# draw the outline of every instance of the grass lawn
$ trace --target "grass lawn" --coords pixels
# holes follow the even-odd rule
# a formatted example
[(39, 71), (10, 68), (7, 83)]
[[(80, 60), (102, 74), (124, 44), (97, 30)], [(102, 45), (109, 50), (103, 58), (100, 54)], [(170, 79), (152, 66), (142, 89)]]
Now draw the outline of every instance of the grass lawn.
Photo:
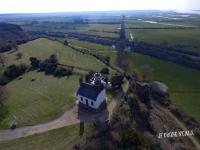
[(85, 137), (88, 133), (90, 129), (88, 126), (89, 125), (85, 125), (84, 133), (81, 139), (80, 135), (79, 137), (79, 124), (75, 125), (73, 125), (71, 126), (53, 130), (40, 134), (38, 134), (30, 136), (23, 138), (21, 138), (14, 140), (2, 142), (0, 142), (0, 149), (5, 150), (51, 150), (64, 150), (71, 149), (74, 143), (78, 142), (78, 141)]
[[(5, 117), (0, 123), (0, 128), (8, 128), (10, 123), (13, 119), (13, 115), (17, 117), (18, 126), (32, 125), (52, 120), (59, 116), (64, 110), (69, 109), (75, 105), (76, 98), (74, 94), (78, 87), (79, 81), (79, 76), (75, 75), (72, 76), (67, 79), (66, 77), (62, 78), (56, 78), (52, 76), (47, 76), (43, 73), (40, 73), (35, 71), (31, 71), (23, 75), (21, 80), (16, 79), (7, 84), (8, 97), (5, 101), (5, 107), (8, 111), (5, 116)], [(26, 44), (19, 46), (18, 51), (11, 53), (8, 52), (3, 54), (6, 56), (6, 65), (13, 64), (18, 64), (22, 63), (29, 64), (29, 57), (36, 57), (40, 59), (44, 59), (48, 57), (52, 54), (56, 54), (58, 57), (60, 63), (82, 67), (87, 69), (91, 69), (100, 70), (105, 66), (101, 62), (97, 61), (94, 57), (82, 54), (71, 49), (58, 42), (45, 39), (37, 39)], [(21, 59), (17, 60), (15, 54), (21, 52), (23, 55)], [(31, 82), (32, 77), (36, 78), (36, 81)]]
[[(56, 78), (52, 76), (47, 76), (43, 73), (39, 73), (34, 71), (23, 75), (21, 80), (16, 79), (9, 83), (6, 87), (9, 93), (7, 98), (5, 101), (5, 106), (8, 110), (8, 114), (5, 117), (0, 123), (0, 128), (5, 128), (9, 127), (10, 122), (13, 120), (13, 116), (16, 116), (17, 120), (19, 126), (31, 125), (44, 122), (49, 121), (56, 118), (61, 115), (61, 113), (67, 110), (72, 108), (75, 104), (76, 99), (75, 92), (78, 87), (79, 83), (79, 76), (74, 75), (68, 78)], [(31, 78), (36, 78), (36, 81), (31, 82)]]
[[(56, 41), (52, 41), (47, 39), (42, 38), (40, 39), (39, 39), (32, 41), (20, 46), (18, 50), (12, 53), (9, 52), (5, 53), (4, 54), (7, 60), (6, 65), (20, 63), (30, 64), (29, 57), (36, 57), (40, 59), (44, 59), (49, 57), (52, 54), (56, 54), (60, 63), (63, 63), (69, 65), (73, 65), (81, 67), (88, 69), (100, 69), (103, 67), (102, 63), (98, 62), (94, 57), (82, 54), (71, 49), (72, 48), (67, 47), (60, 43)], [(16, 56), (15, 55), (19, 52), (21, 52), (23, 56), (22, 55), (22, 59), (16, 60)]]
[(109, 46), (101, 45), (102, 44), (97, 44), (90, 42), (85, 41), (81, 41), (73, 39), (68, 39), (69, 42), (74, 45), (89, 49), (95, 51), (93, 52), (97, 52), (101, 54), (109, 56), (111, 60), (111, 63), (114, 64), (115, 62), (116, 57), (115, 54), (116, 53), (115, 49)]
[[(174, 63), (169, 62), (156, 59), (149, 56), (147, 56), (139, 54), (130, 54), (128, 60), (129, 58), (130, 70), (133, 71), (138, 70), (139, 67), (145, 64), (149, 64), (154, 70), (153, 75), (153, 79), (161, 81), (165, 83), (169, 86), (169, 90), (171, 97), (172, 101), (185, 111), (195, 118), (200, 122), (200, 110), (199, 112), (200, 104), (200, 81), (199, 79), (200, 75), (200, 71), (195, 70), (188, 68), (183, 67)], [(183, 93), (178, 92), (183, 90)]]
[[(126, 33), (127, 38), (131, 39), (130, 38), (130, 33), (132, 33), (132, 34), (136, 40), (141, 41), (145, 41), (150, 43), (159, 44), (163, 42), (163, 41), (167, 41), (169, 45), (170, 46), (185, 50), (190, 51), (200, 52), (200, 38), (199, 40), (200, 34), (200, 30), (198, 29), (176, 29), (178, 30), (171, 29), (173, 30), (165, 29), (128, 29)], [(181, 46), (183, 47), (180, 47)]]

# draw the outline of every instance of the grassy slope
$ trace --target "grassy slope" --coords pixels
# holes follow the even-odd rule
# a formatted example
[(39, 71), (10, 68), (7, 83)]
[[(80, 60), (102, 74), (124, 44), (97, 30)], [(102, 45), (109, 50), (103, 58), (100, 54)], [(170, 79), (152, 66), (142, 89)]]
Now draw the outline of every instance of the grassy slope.
[[(184, 110), (194, 117), (200, 122), (200, 114), (199, 110), (200, 106), (200, 92), (199, 94), (200, 88), (200, 82), (199, 78), (200, 74), (200, 71), (195, 70), (188, 68), (183, 67), (176, 64), (164, 61), (159, 60), (148, 56), (137, 54), (130, 54), (129, 57), (130, 67), (131, 71), (137, 70), (140, 66), (146, 64), (150, 64), (154, 70), (153, 75), (154, 80), (157, 80), (165, 82), (169, 87), (170, 90), (171, 98), (174, 102)], [(187, 91), (183, 93), (177, 93), (177, 91)]]
[[(8, 97), (5, 102), (5, 105), (8, 109), (8, 113), (5, 117), (0, 124), (0, 127), (8, 127), (13, 118), (13, 114), (17, 118), (18, 126), (31, 125), (51, 120), (57, 117), (62, 114), (61, 113), (67, 109), (69, 109), (75, 105), (75, 101), (76, 99), (74, 94), (78, 86), (79, 77), (74, 75), (68, 78), (70, 79), (64, 78), (56, 78), (51, 76), (47, 76), (42, 73), (40, 73), (33, 71), (35, 72), (30, 72), (23, 75), (21, 80), (15, 80), (11, 82), (7, 85), (7, 89), (9, 93)], [(30, 82), (32, 77), (36, 78), (36, 81)]]
[[(17, 121), (19, 126), (30, 125), (36, 124), (41, 122), (48, 121), (57, 117), (67, 108), (71, 108), (71, 106), (75, 105), (75, 98), (74, 94), (78, 86), (78, 76), (73, 75), (69, 79), (63, 78), (59, 79), (51, 76), (47, 76), (42, 73), (34, 72), (29, 72), (22, 76), (23, 80), (15, 80), (9, 83), (7, 86), (9, 93), (7, 100), (5, 102), (6, 107), (8, 108), (8, 112), (5, 118), (0, 124), (0, 128), (6, 128), (13, 119), (13, 115), (17, 116)], [(7, 64), (18, 63), (24, 63), (29, 64), (29, 56), (34, 56), (42, 59), (47, 58), (51, 54), (57, 53), (60, 62), (71, 65), (75, 65), (91, 69), (100, 69), (104, 66), (94, 58), (87, 55), (83, 55), (67, 47), (65, 47), (61, 44), (54, 41), (50, 41), (46, 39), (39, 39), (20, 46), (18, 52), (24, 53), (22, 59), (18, 60), (15, 59), (15, 52), (7, 55)], [(32, 77), (36, 77), (36, 81), (32, 82), (30, 81)]]
[(110, 56), (111, 60), (111, 63), (114, 64), (115, 62), (115, 56), (116, 58), (115, 53), (115, 49), (109, 46), (105, 46), (100, 44), (91, 43), (91, 42), (82, 41), (71, 39), (67, 40), (72, 44), (78, 46), (93, 50), (97, 52), (105, 55)]
[[(60, 63), (64, 63), (69, 65), (73, 65), (83, 67), (88, 69), (92, 69), (97, 68), (95, 69), (100, 69), (102, 68), (102, 64), (100, 63), (94, 58), (90, 56), (87, 56), (75, 51), (70, 48), (65, 46), (62, 44), (55, 41), (51, 41), (47, 39), (37, 39), (26, 44), (19, 46), (19, 50), (13, 53), (9, 54), (9, 52), (8, 51), (5, 55), (7, 56), (7, 65), (15, 63), (24, 63), (29, 64), (29, 57), (36, 57), (40, 59), (44, 59), (49, 57), (52, 54), (56, 54), (58, 58)], [(18, 60), (16, 60), (16, 56), (14, 55), (18, 52), (20, 52), (23, 54), (22, 59)]]
[[(40, 134), (38, 134), (24, 138), (22, 138), (14, 140), (4, 142), (0, 142), (0, 149), (7, 150), (51, 150), (49, 149), (56, 150), (62, 150), (71, 149), (74, 143), (81, 139), (79, 136), (79, 125), (74, 125), (72, 126), (66, 127), (58, 129), (52, 130), (48, 132)], [(87, 125), (85, 128), (85, 132), (83, 136), (84, 139), (85, 135), (89, 132), (89, 129)]]

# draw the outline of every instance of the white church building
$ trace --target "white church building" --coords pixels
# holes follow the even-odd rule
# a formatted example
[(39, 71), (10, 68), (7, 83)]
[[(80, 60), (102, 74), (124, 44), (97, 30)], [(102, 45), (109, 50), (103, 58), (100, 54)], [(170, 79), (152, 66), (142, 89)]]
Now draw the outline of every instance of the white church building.
[(95, 72), (93, 81), (90, 83), (80, 83), (80, 86), (76, 94), (78, 100), (77, 100), (79, 107), (83, 108), (97, 112), (105, 108), (106, 104), (106, 100), (107, 100), (106, 96), (106, 92), (104, 86), (105, 86), (105, 82), (101, 79), (101, 75), (100, 73), (96, 73)]

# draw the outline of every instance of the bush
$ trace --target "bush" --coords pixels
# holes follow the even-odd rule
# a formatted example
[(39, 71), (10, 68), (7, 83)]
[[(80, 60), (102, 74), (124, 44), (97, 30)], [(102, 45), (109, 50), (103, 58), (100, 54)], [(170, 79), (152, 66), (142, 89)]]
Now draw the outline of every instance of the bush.
[(93, 77), (95, 72), (94, 71), (90, 71), (85, 77), (85, 80), (88, 84), (90, 81)]
[(53, 54), (51, 55), (50, 56), (48, 60), (47, 58), (48, 62), (48, 63), (52, 63), (57, 64), (58, 62), (57, 56), (54, 54)]
[(104, 68), (99, 72), (105, 75), (109, 75), (109, 69), (108, 68)]
[(12, 79), (16, 78), (21, 75), (26, 71), (28, 67), (25, 65), (21, 65), (19, 66), (15, 65), (11, 65), (9, 66), (8, 66), (4, 72), (4, 76), (9, 77), (7, 78)]
[(31, 62), (31, 66), (34, 68), (38, 68), (40, 63), (40, 61), (35, 57), (30, 57), (29, 59)]
[(56, 55), (52, 55), (49, 57), (50, 58), (43, 61), (41, 61), (34, 57), (30, 57), (30, 59), (32, 67), (37, 68), (41, 69), (40, 70), (40, 71), (44, 71), (46, 73), (44, 74), (49, 74), (59, 77), (72, 75), (73, 68), (71, 68), (67, 69), (62, 67), (58, 67), (58, 61)]
[(133, 128), (128, 128), (130, 129), (125, 129), (125, 130), (122, 134), (122, 144), (124, 149), (129, 149), (135, 147), (136, 149), (138, 145), (141, 146), (142, 144), (142, 142), (139, 135), (141, 134), (139, 133), (138, 132), (138, 131)]
[(21, 59), (23, 55), (21, 52), (18, 52), (16, 55), (16, 59)]
[(67, 40), (65, 40), (64, 43), (65, 46), (69, 46), (67, 45), (69, 44)]
[(46, 67), (45, 65), (45, 70), (44, 70), (46, 74), (54, 74), (55, 69), (56, 71), (57, 65), (53, 63), (47, 63)]
[(45, 69), (48, 63), (45, 59), (43, 62), (42, 60), (39, 64), (39, 68), (41, 71), (45, 71)]
[(114, 87), (116, 85), (121, 86), (121, 85), (123, 82), (124, 77), (121, 75), (115, 75), (111, 77), (111, 83)]
[(59, 77), (72, 75), (72, 69), (68, 69), (61, 67), (57, 67), (54, 73), (54, 76), (58, 76)]

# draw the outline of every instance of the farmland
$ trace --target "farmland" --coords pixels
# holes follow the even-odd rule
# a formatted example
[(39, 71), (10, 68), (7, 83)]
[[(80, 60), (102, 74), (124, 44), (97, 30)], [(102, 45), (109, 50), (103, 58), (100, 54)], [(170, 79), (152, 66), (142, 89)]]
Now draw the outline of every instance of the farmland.
[[(152, 140), (157, 139), (158, 132), (167, 132), (172, 129), (177, 130), (182, 130), (199, 127), (200, 119), (200, 72), (199, 68), (192, 69), (193, 65), (188, 65), (191, 61), (199, 65), (200, 60), (197, 53), (200, 53), (200, 26), (199, 15), (187, 15), (171, 12), (150, 11), (146, 13), (138, 11), (134, 13), (128, 12), (117, 15), (102, 14), (96, 15), (92, 13), (81, 15), (54, 14), (56, 16), (42, 16), (12, 19), (12, 17), (6, 22), (18, 24), (27, 33), (37, 37), (36, 39), (15, 47), (15, 49), (0, 54), (5, 62), (0, 74), (12, 64), (20, 65), (23, 64), (29, 65), (24, 73), (5, 84), (6, 97), (3, 101), (5, 112), (0, 119), (0, 135), (3, 135), (0, 139), (6, 139), (11, 141), (0, 141), (0, 148), (6, 149), (71, 149), (71, 146), (83, 139), (90, 131), (89, 124), (86, 125), (83, 138), (79, 135), (80, 126), (76, 123), (80, 121), (80, 125), (84, 123), (84, 119), (92, 122), (94, 131), (91, 136), (86, 138), (91, 145), (93, 140), (98, 142), (93, 145), (102, 146), (102, 138), (108, 145), (110, 139), (122, 146), (126, 145), (127, 141), (131, 143), (129, 137), (136, 139), (141, 136), (141, 140), (146, 144), (144, 137), (152, 136)], [(108, 89), (106, 93), (107, 100), (107, 109), (96, 115), (89, 111), (86, 115), (76, 107), (76, 92), (79, 86), (80, 82), (89, 82), (87, 74), (91, 71), (100, 71), (102, 68), (111, 74), (103, 76)], [(172, 140), (166, 139), (165, 143), (159, 142), (163, 147), (172, 145), (177, 142), (177, 149), (185, 148), (192, 149), (195, 144), (198, 148), (198, 137), (186, 137), (186, 140), (178, 138)], [(47, 74), (47, 64), (50, 71), (55, 66), (60, 69), (72, 69), (73, 74), (59, 77), (52, 73)], [(147, 64), (152, 72), (151, 80), (139, 80), (145, 76), (140, 74), (141, 68)], [(167, 93), (162, 91), (162, 87), (158, 87), (158, 91), (152, 88), (152, 81), (159, 81), (165, 84), (169, 88)], [(18, 123), (16, 129), (12, 131), (8, 130), (14, 120)], [(30, 57), (37, 58), (37, 65), (30, 64)], [(101, 125), (105, 125), (106, 139), (104, 140), (104, 131)], [(11, 140), (13, 134), (22, 138)], [(41, 63), (47, 63), (46, 67), (41, 70)], [(104, 115), (109, 116), (108, 120), (104, 120)], [(55, 56), (53, 61), (50, 61), (50, 56)], [(86, 97), (86, 105), (88, 105), (89, 98)], [(129, 41), (125, 40), (123, 32), (126, 36)], [(148, 70), (142, 70), (148, 75)], [(81, 144), (88, 144), (88, 142), (78, 143)], [(120, 31), (120, 26), (125, 29)], [(110, 112), (113, 116), (110, 119)], [(18, 131), (23, 134), (18, 135)], [(153, 146), (157, 145), (152, 142)], [(170, 103), (168, 96), (172, 102)]]
[(126, 34), (128, 39), (130, 39), (130, 32), (134, 36), (135, 40), (149, 42), (149, 43), (160, 44), (164, 42), (166, 43), (167, 41), (168, 46), (189, 51), (199, 52), (200, 46), (199, 44), (200, 42), (198, 37), (200, 36), (200, 29), (199, 31), (200, 24), (199, 19), (199, 15), (192, 14), (188, 15), (174, 14), (159, 14), (161, 15), (156, 15), (148, 16), (150, 15), (137, 16), (131, 17), (126, 20), (126, 24), (127, 30)]
[(131, 30), (127, 30), (127, 37), (131, 38), (130, 37), (130, 33), (132, 33), (133, 34), (135, 39), (139, 41), (143, 41), (156, 44), (160, 44), (164, 42), (167, 42), (169, 46), (189, 51), (199, 52), (200, 48), (200, 42), (198, 38), (200, 35), (200, 30), (198, 29), (174, 29), (171, 30), (167, 29), (129, 29)]
[[(198, 52), (200, 47), (198, 38), (200, 33), (198, 28), (198, 23), (196, 19), (191, 20), (189, 24), (186, 20), (190, 19), (184, 16), (176, 16), (183, 19), (181, 21), (172, 19), (176, 17), (174, 16), (175, 15), (161, 14), (164, 18), (153, 16), (138, 15), (134, 16), (130, 16), (126, 21), (126, 34), (127, 38), (130, 38), (130, 34), (131, 32), (135, 40), (149, 42), (149, 43), (160, 44), (164, 42), (167, 42), (169, 46), (185, 50)], [(171, 97), (173, 101), (187, 112), (199, 120), (198, 104), (199, 94), (197, 91), (200, 89), (199, 84), (193, 84), (198, 80), (199, 72), (188, 68), (182, 67), (173, 63), (168, 62), (159, 60), (148, 56), (136, 54), (130, 54), (129, 59), (129, 66), (131, 71), (135, 71), (141, 66), (145, 64), (150, 64), (154, 69), (154, 80), (158, 80), (162, 81), (168, 85), (170, 91)], [(108, 34), (115, 34), (113, 33), (106, 33), (102, 31), (112, 31), (110, 32), (118, 31), (119, 24), (95, 24), (91, 23), (91, 24), (76, 25), (76, 28), (66, 29), (56, 29), (56, 31), (67, 31), (81, 33), (96, 35), (99, 35), (103, 37), (117, 37)], [(115, 53), (113, 48), (106, 46), (89, 42), (79, 41), (75, 39), (67, 39), (71, 44), (97, 51), (99, 53), (108, 55), (111, 59), (111, 63), (115, 65)], [(173, 28), (183, 26), (196, 27), (191, 29), (175, 29)], [(145, 18), (146, 19), (157, 22), (159, 21), (161, 23), (144, 22)], [(178, 91), (187, 91), (184, 96)], [(142, 28), (140, 29), (130, 29), (132, 28)], [(164, 29), (171, 27), (172, 29)], [(94, 30), (98, 31), (100, 32), (94, 32)], [(194, 15), (194, 17), (199, 17)], [(142, 18), (144, 20), (139, 20)], [(92, 18), (90, 21), (92, 22)], [(59, 60), (63, 60), (62, 58)], [(62, 61), (65, 62), (66, 60)]]
[(138, 70), (141, 66), (146, 64), (150, 65), (153, 69), (153, 79), (156, 80), (161, 81), (165, 83), (169, 86), (169, 91), (172, 101), (195, 118), (200, 122), (200, 118), (199, 109), (200, 105), (199, 101), (200, 97), (200, 82), (199, 77), (200, 75), (200, 71), (195, 70), (183, 67), (170, 62), (160, 60), (153, 58), (152, 57), (139, 54), (130, 54), (128, 60), (129, 58), (129, 63), (130, 69), (133, 73), (133, 71), (138, 71)]

